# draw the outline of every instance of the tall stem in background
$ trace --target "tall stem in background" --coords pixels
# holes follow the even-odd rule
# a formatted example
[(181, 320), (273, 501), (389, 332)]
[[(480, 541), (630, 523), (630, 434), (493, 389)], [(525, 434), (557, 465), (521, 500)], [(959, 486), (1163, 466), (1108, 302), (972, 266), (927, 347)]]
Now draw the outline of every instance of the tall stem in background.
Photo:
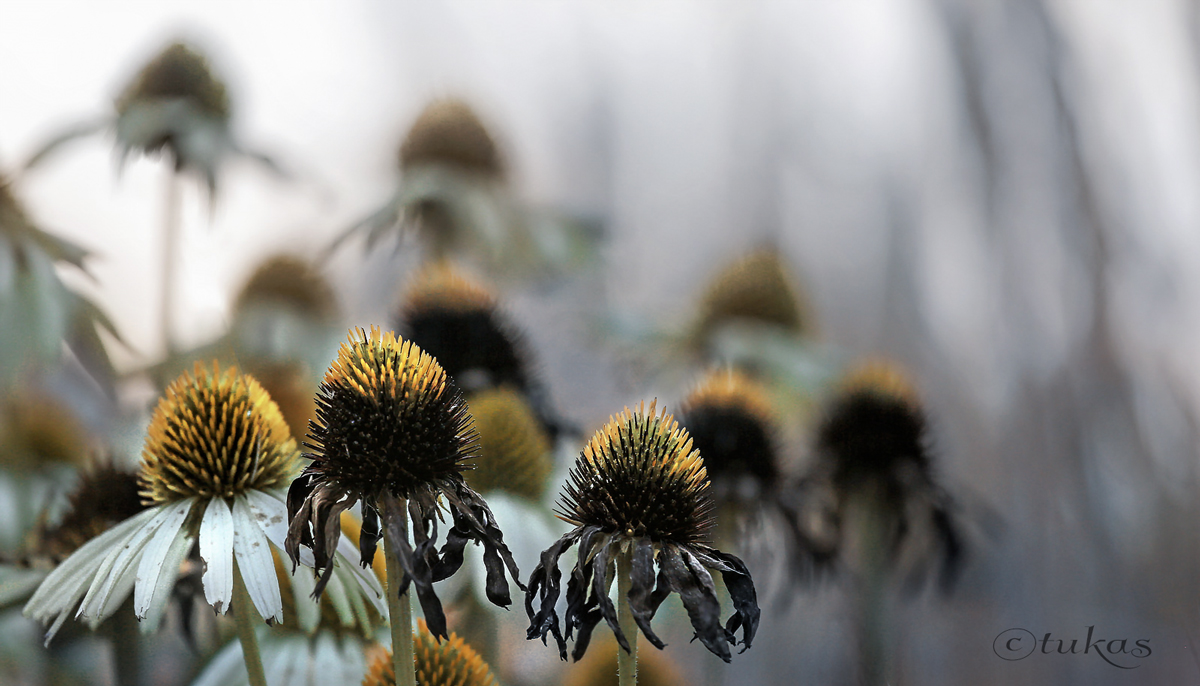
[(407, 499), (396, 499), (387, 509), (389, 520), (384, 525), (389, 528), (388, 536), (384, 548), (387, 577), (387, 592), (393, 655), (393, 665), (396, 686), (416, 686), (410, 594), (407, 590), (402, 596), (397, 591), (403, 579), (403, 570), (392, 546), (387, 544), (394, 532), (407, 539), (408, 530)]
[(166, 179), (163, 213), (163, 229), (162, 282), (160, 308), (160, 322), (162, 339), (166, 356), (171, 356), (175, 350), (172, 334), (171, 317), (172, 307), (176, 300), (175, 274), (178, 270), (179, 242), (181, 219), (181, 187), (179, 175), (175, 170), (174, 160), (168, 156), (169, 169)]

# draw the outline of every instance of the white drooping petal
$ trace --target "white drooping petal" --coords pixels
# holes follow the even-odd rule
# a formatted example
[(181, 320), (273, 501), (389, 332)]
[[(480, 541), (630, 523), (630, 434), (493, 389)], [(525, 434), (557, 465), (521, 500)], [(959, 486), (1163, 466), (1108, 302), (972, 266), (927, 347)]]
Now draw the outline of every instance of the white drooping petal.
[(340, 563), (357, 582), (367, 599), (380, 614), (386, 616), (386, 605), (383, 588), (370, 566), (363, 568), (359, 563), (361, 556), (358, 546), (343, 533), (339, 538), (336, 557), (341, 557)]
[(195, 501), (193, 497), (168, 505), (166, 519), (146, 545), (137, 569), (134, 596), (135, 615), (140, 619), (144, 618), (162, 574), (168, 576), (172, 586), (178, 571), (178, 561), (171, 569), (166, 569), (167, 558), (178, 538), (187, 536), (187, 532), (183, 530), (183, 525)]
[(93, 627), (108, 616), (104, 611), (111, 606), (114, 611), (119, 604), (114, 605), (110, 602), (115, 595), (124, 598), (132, 588), (132, 578), (135, 574), (136, 564), (152, 536), (163, 526), (172, 520), (173, 508), (167, 505), (161, 505), (151, 509), (156, 514), (145, 525), (133, 531), (120, 547), (112, 549), (102, 562), (77, 614), (77, 618), (88, 622)]
[[(260, 491), (251, 490), (246, 492), (245, 496), (250, 509), (263, 532), (276, 548), (283, 550), (288, 528), (287, 509), (286, 503), (274, 494)], [(311, 568), (315, 566), (315, 559), (311, 550), (303, 545), (300, 549), (300, 563)]]
[(298, 625), (306, 633), (312, 633), (319, 624), (321, 613), (319, 601), (312, 596), (316, 583), (316, 578), (313, 569), (299, 565), (291, 574), (291, 583)]
[[(179, 567), (190, 553), (196, 541), (195, 535), (185, 529), (181, 528), (164, 558), (162, 569), (152, 591), (148, 608), (140, 624), (142, 633), (147, 634), (156, 633), (172, 595), (172, 590), (177, 579)], [(190, 597), (186, 602), (191, 602)]]
[(200, 554), (204, 567), (202, 582), (206, 600), (219, 613), (226, 613), (229, 609), (233, 588), (233, 572), (234, 519), (229, 507), (222, 498), (213, 498), (209, 502), (202, 519), (200, 530), (199, 545)]
[(118, 524), (84, 544), (50, 573), (38, 588), (23, 610), (24, 615), (40, 622), (52, 624), (46, 635), (47, 646), (68, 615), (76, 606), (94, 580), (99, 564), (112, 549), (120, 547), (136, 531), (156, 516), (156, 510), (152, 509), (140, 513)]
[(247, 591), (259, 614), (265, 619), (281, 622), (283, 618), (282, 602), (277, 575), (271, 552), (270, 543), (251, 510), (245, 496), (238, 496), (233, 502), (234, 536), (234, 554)]
[(353, 593), (353, 589), (347, 589), (342, 579), (342, 575), (337, 573), (337, 567), (331, 576), (323, 592), (322, 597), (330, 602), (343, 626), (353, 626), (354, 617), (348, 596), (348, 591)]
[(246, 670), (240, 641), (233, 640), (218, 652), (208, 663), (203, 670), (192, 683), (192, 686), (231, 686), (237, 682), (239, 676), (246, 680)]

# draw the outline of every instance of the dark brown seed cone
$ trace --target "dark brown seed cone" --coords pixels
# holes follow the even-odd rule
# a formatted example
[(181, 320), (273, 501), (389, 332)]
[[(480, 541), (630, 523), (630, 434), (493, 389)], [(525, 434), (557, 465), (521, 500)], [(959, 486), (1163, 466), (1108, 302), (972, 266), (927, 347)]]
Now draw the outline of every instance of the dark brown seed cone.
[(815, 473), (801, 484), (809, 488), (826, 480), (833, 493), (833, 514), (825, 518), (833, 523), (833, 556), (842, 543), (841, 521), (846, 504), (855, 498), (868, 500), (892, 530), (890, 548), (894, 559), (914, 527), (925, 527), (940, 549), (941, 561), (940, 583), (943, 591), (951, 592), (965, 559), (966, 551), (955, 504), (950, 495), (935, 482), (929, 450), (925, 415), (910, 381), (896, 366), (878, 360), (861, 366), (845, 378), (817, 433), (817, 462)]
[(625, 410), (594, 435), (571, 470), (560, 506), (559, 516), (575, 525), (599, 527), (608, 532), (631, 537), (646, 537), (656, 542), (696, 543), (705, 540), (712, 523), (706, 471), (699, 452), (692, 449), (692, 442), (686, 430), (679, 426), (669, 413), (656, 413), (656, 403), (652, 402), (648, 410), (643, 404), (635, 411)]
[(80, 482), (68, 497), (67, 511), (55, 525), (39, 524), (33, 534), (31, 556), (45, 558), (56, 565), (89, 540), (144, 509), (139, 492), (138, 476), (135, 472), (119, 469), (106, 460), (96, 462), (81, 474)]
[(397, 321), (397, 328), (424, 350), (435, 357), (456, 383), (470, 390), (510, 385), (525, 393), (529, 392), (530, 384), (523, 341), (498, 312), (495, 298), (481, 285), (465, 277), (447, 264), (439, 263), (422, 270), (410, 286)]
[(243, 313), (254, 307), (283, 308), (315, 320), (326, 321), (333, 319), (337, 312), (336, 298), (328, 280), (307, 261), (291, 255), (279, 255), (270, 258), (259, 265), (240, 291), (235, 301), (234, 313)]
[(212, 74), (207, 59), (192, 47), (182, 43), (174, 43), (166, 48), (148, 63), (143, 68), (118, 98), (116, 104), (118, 114), (125, 114), (135, 103), (180, 98), (189, 99), (204, 112), (217, 118), (226, 119), (230, 113), (230, 101), (225, 85)]
[(399, 341), (391, 331), (380, 336), (376, 328), (368, 335), (360, 329), (358, 338), (343, 346), (318, 389), (317, 420), (310, 425), (307, 447), (314, 451), (306, 455), (314, 460), (304, 471), (339, 485), (342, 489), (374, 497), (386, 489), (401, 498), (410, 498), (418, 488), (458, 476), (462, 462), (476, 455), (478, 438), (462, 395), (435, 359), (409, 341)]
[(495, 142), (473, 110), (461, 100), (443, 99), (430, 103), (413, 124), (399, 151), (399, 161), (402, 171), (424, 164), (443, 164), (488, 177), (500, 178), (504, 175), (503, 163)]
[(747, 478), (755, 483), (759, 492), (774, 490), (779, 486), (780, 473), (777, 461), (777, 432), (775, 414), (764, 388), (744, 374), (730, 369), (722, 369), (710, 373), (681, 404), (680, 419), (692, 438), (694, 447), (700, 451), (715, 491), (722, 492), (737, 486), (736, 481)]
[(693, 333), (696, 343), (702, 345), (720, 326), (740, 320), (773, 325), (801, 334), (809, 327), (804, 305), (778, 252), (773, 249), (764, 249), (745, 256), (722, 270), (710, 283), (701, 301), (699, 317)]

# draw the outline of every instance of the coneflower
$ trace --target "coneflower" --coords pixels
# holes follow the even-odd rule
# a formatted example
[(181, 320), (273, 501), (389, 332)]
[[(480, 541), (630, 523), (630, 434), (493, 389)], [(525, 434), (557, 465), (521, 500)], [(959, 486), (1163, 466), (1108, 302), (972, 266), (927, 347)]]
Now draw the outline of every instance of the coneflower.
[(261, 262), (247, 280), (236, 296), (233, 308), (235, 315), (246, 315), (258, 309), (287, 311), (295, 316), (319, 322), (329, 321), (337, 315), (336, 297), (329, 282), (309, 261), (293, 255), (274, 255)]
[(502, 491), (535, 502), (540, 501), (545, 494), (553, 464), (550, 439), (539, 420), (521, 395), (509, 387), (484, 390), (470, 396), (469, 403), (480, 439), (480, 454), (472, 469), (464, 474), (469, 485), (478, 492)]
[(790, 576), (795, 581), (807, 580), (813, 569), (826, 564), (827, 551), (814, 547), (789, 492), (781, 454), (779, 420), (766, 388), (746, 374), (731, 368), (720, 368), (709, 373), (682, 402), (679, 421), (687, 428), (695, 446), (703, 456), (712, 485), (713, 498), (719, 512), (720, 542), (744, 541), (746, 534), (766, 516), (782, 525), (791, 553)]
[[(502, 607), (511, 604), (504, 568), (517, 581), (518, 570), (487, 505), (464, 481), (460, 469), (477, 451), (477, 438), (464, 398), (435, 359), (410, 342), (373, 327), (369, 334), (361, 329), (343, 344), (319, 388), (317, 420), (310, 426), (307, 457), (313, 460), (289, 489), (287, 550), (295, 564), (302, 546), (312, 548), (321, 577), (315, 590), (319, 595), (333, 570), (332, 551), (341, 513), (362, 500), (363, 529), (360, 538), (361, 561), (368, 565), (381, 538), (386, 540), (390, 618), (398, 666), (410, 664), (411, 654), (406, 648), (410, 623), (407, 589), (413, 585), (433, 635), (446, 637), (445, 616), (432, 584), (453, 574), (462, 564), (464, 548), (470, 540), (483, 545), (489, 600)], [(448, 508), (454, 522), (440, 551), (436, 549), (437, 525), (442, 516), (440, 501)]]
[(504, 166), (496, 143), (473, 109), (460, 99), (446, 98), (433, 101), (424, 109), (413, 124), (400, 147), (398, 156), (400, 168), (407, 171), (419, 166), (431, 164), (452, 166), (468, 173), (489, 177), (503, 178)]
[[(737, 644), (734, 632), (741, 628), (743, 651), (750, 646), (758, 625), (759, 613), (753, 582), (742, 560), (704, 544), (712, 524), (706, 472), (700, 453), (693, 449), (689, 435), (667, 412), (658, 413), (655, 403), (613, 417), (585, 446), (571, 471), (560, 502), (559, 516), (577, 527), (547, 549), (530, 577), (526, 606), (531, 622), (528, 638), (555, 636), (562, 658), (566, 660), (566, 645), (555, 608), (560, 591), (559, 557), (573, 545), (579, 544), (578, 561), (572, 571), (566, 594), (565, 639), (575, 634), (574, 659), (582, 658), (595, 626), (604, 618), (621, 647), (621, 684), (635, 683), (637, 628), (658, 649), (665, 645), (653, 632), (650, 622), (662, 602), (672, 592), (679, 593), (697, 636), (710, 651), (729, 662), (729, 644)], [(734, 613), (724, 627), (709, 569), (720, 571), (734, 604)], [(608, 597), (615, 564), (618, 586), (617, 607)]]
[(397, 330), (434, 357), (460, 388), (469, 393), (491, 388), (510, 387), (524, 395), (553, 440), (560, 428), (558, 420), (551, 416), (545, 390), (530, 370), (531, 353), (523, 335), (501, 310), (495, 296), (484, 286), (445, 262), (437, 262), (421, 270), (410, 285), (395, 322)]
[(85, 543), (145, 509), (147, 505), (141, 500), (137, 473), (116, 467), (110, 460), (99, 459), (93, 461), (81, 471), (79, 482), (69, 495), (66, 509), (56, 522), (41, 521), (33, 532), (29, 553), (25, 558), (31, 564), (39, 566), (43, 564), (57, 565)]
[[(418, 627), (412, 636), (416, 681), (421, 686), (496, 686), (497, 682), (489, 667), (472, 647), (452, 632), (447, 640), (441, 640), (429, 630), (424, 620), (418, 620)], [(368, 672), (362, 682), (362, 686), (397, 686), (393, 657), (390, 650), (379, 648), (372, 660)]]
[[(139, 473), (140, 494), (150, 507), (89, 541), (51, 572), (25, 607), (25, 615), (51, 625), (46, 637), (48, 643), (72, 611), (93, 627), (112, 614), (132, 591), (136, 615), (150, 632), (161, 618), (184, 559), (197, 541), (206, 566), (202, 577), (205, 599), (219, 612), (227, 612), (233, 603), (252, 683), (263, 684), (253, 633), (254, 612), (271, 621), (281, 621), (283, 608), (270, 547), (283, 544), (286, 506), (277, 490), (294, 475), (299, 454), (277, 407), (256, 381), (232, 368), (221, 371), (215, 364), (211, 371), (198, 364), (171, 384), (159, 402), (150, 423)], [(342, 565), (345, 587), (363, 594), (383, 612), (378, 581), (352, 564)]]
[(832, 511), (811, 515), (808, 520), (825, 523), (827, 531), (814, 531), (814, 537), (825, 541), (834, 556), (846, 538), (841, 529), (850, 502), (866, 503), (876, 513), (886, 530), (884, 549), (896, 555), (912, 533), (931, 533), (941, 550), (941, 583), (946, 590), (951, 588), (963, 561), (964, 545), (956, 518), (954, 501), (936, 481), (928, 441), (926, 416), (908, 376), (895, 365), (884, 361), (870, 361), (851, 371), (842, 381), (819, 426), (816, 438), (816, 461), (801, 486), (811, 494), (815, 488), (829, 492), (833, 498), (808, 498), (813, 502), (831, 503)]
[(694, 327), (693, 337), (697, 344), (703, 346), (720, 327), (731, 323), (746, 322), (777, 327), (783, 330), (799, 334), (810, 328), (806, 309), (777, 249), (762, 249), (743, 256), (719, 272), (710, 282), (701, 300), (700, 312)]
[(83, 466), (88, 455), (86, 431), (76, 416), (62, 401), (47, 393), (36, 390), (26, 389), (12, 394), (0, 401), (0, 465), (17, 472), (29, 472), (57, 465)]

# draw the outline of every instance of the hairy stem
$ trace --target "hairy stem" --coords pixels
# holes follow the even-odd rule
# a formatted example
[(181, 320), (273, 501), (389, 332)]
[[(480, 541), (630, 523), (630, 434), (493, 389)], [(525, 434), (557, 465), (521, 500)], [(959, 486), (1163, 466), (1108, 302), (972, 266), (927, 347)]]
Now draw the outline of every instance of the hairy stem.
[(234, 565), (233, 613), (247, 671), (250, 686), (267, 686), (255, 630), (256, 625), (262, 621), (248, 594), (240, 569), (235, 560)]
[[(393, 664), (396, 686), (416, 686), (415, 665), (413, 646), (411, 606), (410, 594), (407, 590), (403, 595), (396, 592), (402, 582), (404, 573), (393, 547), (385, 544), (384, 549), (387, 574), (387, 592), (393, 654)], [(390, 519), (384, 526), (396, 527), (398, 535), (408, 538), (407, 500), (397, 498), (388, 509), (389, 514), (385, 515)]]
[(630, 652), (618, 649), (618, 666), (619, 686), (636, 686), (637, 675), (638, 630), (629, 605), (628, 596), (631, 584), (632, 550), (626, 550), (617, 555), (617, 575), (618, 593), (617, 602), (618, 624), (630, 647)]

